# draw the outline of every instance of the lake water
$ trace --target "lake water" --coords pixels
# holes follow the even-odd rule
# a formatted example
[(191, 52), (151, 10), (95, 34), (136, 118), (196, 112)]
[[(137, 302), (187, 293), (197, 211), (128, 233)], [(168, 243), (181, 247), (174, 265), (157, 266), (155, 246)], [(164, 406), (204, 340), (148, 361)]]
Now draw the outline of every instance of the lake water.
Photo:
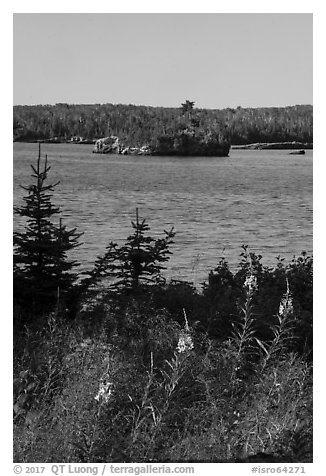
[[(78, 259), (83, 268), (89, 268), (97, 255), (102, 255), (110, 241), (116, 241), (121, 244), (131, 232), (130, 221), (135, 219), (135, 210), (138, 206), (140, 218), (147, 218), (153, 236), (158, 237), (174, 225), (176, 233), (175, 243), (172, 247), (173, 254), (167, 266), (166, 276), (189, 280), (198, 285), (207, 278), (209, 270), (215, 267), (222, 256), (227, 259), (232, 269), (240, 262), (241, 244), (247, 244), (250, 250), (263, 256), (262, 263), (267, 266), (274, 266), (278, 255), (289, 261), (304, 250), (311, 254), (313, 222), (312, 205), (313, 173), (312, 151), (306, 151), (306, 155), (290, 155), (288, 151), (231, 150), (228, 158), (141, 157), (92, 154), (93, 145), (53, 144), (42, 144), (42, 156), (47, 154), (49, 163), (52, 167), (49, 176), (49, 183), (60, 182), (53, 195), (53, 203), (61, 206), (65, 223), (85, 233), (81, 239), (84, 244), (74, 251), (74, 258)], [(20, 204), (25, 192), (18, 186), (32, 183), (30, 163), (35, 164), (38, 156), (38, 144), (14, 143), (14, 205)], [(14, 228), (21, 227), (20, 217), (14, 218)]]

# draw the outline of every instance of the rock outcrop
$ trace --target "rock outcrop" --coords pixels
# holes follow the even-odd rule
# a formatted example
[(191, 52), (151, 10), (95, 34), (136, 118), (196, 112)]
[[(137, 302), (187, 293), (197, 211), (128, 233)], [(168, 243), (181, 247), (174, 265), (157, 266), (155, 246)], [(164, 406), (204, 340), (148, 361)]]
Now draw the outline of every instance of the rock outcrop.
[(105, 154), (110, 153), (119, 154), (121, 150), (119, 139), (117, 136), (111, 136), (109, 137), (101, 138), (97, 140), (96, 141), (95, 143), (93, 152), (96, 153)]
[(121, 152), (121, 154), (126, 155), (151, 155), (152, 152), (149, 146), (145, 145), (146, 146), (138, 147), (128, 147), (124, 148)]
[(106, 154), (110, 153), (114, 154), (133, 155), (151, 155), (152, 151), (148, 145), (145, 145), (141, 147), (129, 147), (131, 146), (124, 147), (120, 142), (118, 136), (111, 136), (109, 137), (101, 138), (96, 140), (94, 148), (93, 153)]
[(305, 155), (305, 150), (303, 149), (299, 150), (297, 150), (293, 152), (288, 153), (291, 155)]

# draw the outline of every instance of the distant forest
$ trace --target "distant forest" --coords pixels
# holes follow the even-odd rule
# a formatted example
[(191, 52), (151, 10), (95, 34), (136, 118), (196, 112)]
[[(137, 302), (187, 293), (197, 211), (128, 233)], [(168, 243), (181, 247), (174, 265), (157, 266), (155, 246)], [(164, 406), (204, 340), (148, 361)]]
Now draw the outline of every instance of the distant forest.
[(13, 133), (14, 141), (26, 141), (51, 140), (70, 141), (72, 137), (78, 137), (86, 141), (93, 141), (99, 138), (113, 135), (118, 137), (125, 145), (134, 146), (151, 145), (161, 138), (171, 136), (181, 132), (194, 130), (199, 131), (205, 138), (211, 134), (223, 141), (227, 141), (233, 145), (239, 145), (260, 142), (282, 142), (295, 141), (309, 143), (313, 143), (313, 107), (309, 105), (301, 105), (285, 107), (253, 108), (244, 108), (240, 107), (217, 110), (194, 108), (194, 102), (187, 101), (180, 108), (173, 108), (127, 105), (117, 104), (72, 105), (64, 103), (59, 103), (55, 105), (14, 106), (13, 117)]

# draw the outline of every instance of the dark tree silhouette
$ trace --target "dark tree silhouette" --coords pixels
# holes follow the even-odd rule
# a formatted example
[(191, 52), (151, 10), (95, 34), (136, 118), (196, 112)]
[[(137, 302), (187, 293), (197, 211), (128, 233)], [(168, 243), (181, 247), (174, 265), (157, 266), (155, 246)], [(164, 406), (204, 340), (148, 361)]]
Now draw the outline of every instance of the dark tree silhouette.
[(62, 297), (72, 288), (77, 276), (71, 271), (78, 264), (74, 261), (68, 261), (67, 252), (78, 246), (78, 240), (81, 235), (74, 229), (68, 230), (60, 217), (58, 225), (53, 224), (53, 216), (60, 214), (60, 208), (53, 205), (51, 193), (59, 183), (45, 185), (51, 167), (47, 164), (47, 155), (42, 166), (41, 149), (39, 144), (39, 153), (36, 167), (31, 165), (35, 182), (27, 187), (21, 187), (29, 193), (23, 198), (25, 204), (21, 207), (15, 207), (14, 212), (27, 220), (24, 231), (14, 233), (14, 300), (25, 307), (31, 306), (30, 311), (42, 312), (51, 308), (57, 302), (58, 297)]
[(195, 102), (187, 100), (183, 103), (181, 104), (182, 114), (185, 114), (191, 112), (193, 110), (195, 103)]
[(134, 233), (129, 236), (125, 244), (120, 247), (115, 243), (111, 242), (104, 256), (98, 258), (95, 263), (93, 270), (86, 274), (90, 275), (82, 281), (81, 285), (84, 289), (96, 283), (102, 279), (108, 277), (112, 278), (112, 288), (118, 291), (122, 290), (124, 291), (128, 290), (135, 291), (145, 284), (156, 283), (162, 282), (161, 270), (165, 269), (163, 263), (167, 261), (172, 253), (169, 249), (175, 235), (173, 228), (169, 231), (164, 231), (165, 237), (155, 239), (147, 234), (150, 228), (145, 219), (139, 220), (138, 209), (136, 209), (136, 222), (132, 222), (132, 226)]

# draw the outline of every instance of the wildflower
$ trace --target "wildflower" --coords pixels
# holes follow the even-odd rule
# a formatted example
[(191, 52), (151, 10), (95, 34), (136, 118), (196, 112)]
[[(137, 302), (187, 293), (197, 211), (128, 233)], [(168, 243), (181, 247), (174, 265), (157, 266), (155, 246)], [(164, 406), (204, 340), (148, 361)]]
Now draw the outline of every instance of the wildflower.
[(184, 316), (185, 322), (185, 330), (186, 332), (190, 332), (190, 330), (187, 318), (186, 312), (184, 308), (183, 309)]
[(285, 316), (285, 317), (289, 314), (293, 312), (293, 300), (290, 292), (288, 279), (286, 279), (287, 285), (287, 290), (285, 294), (283, 296), (280, 303), (279, 308), (278, 314), (282, 317)]
[(177, 351), (180, 353), (181, 353), (192, 350), (194, 347), (193, 341), (191, 335), (184, 331), (183, 330), (180, 334), (177, 347)]
[(90, 338), (87, 338), (83, 340), (84, 341), (79, 344), (79, 348), (87, 348), (92, 343)]
[(106, 380), (102, 378), (100, 381), (100, 385), (98, 393), (94, 398), (98, 402), (102, 401), (107, 404), (110, 399), (113, 392), (113, 383), (109, 382), (106, 382)]
[(279, 306), (279, 310), (278, 312), (281, 317), (286, 316), (291, 313), (293, 312), (293, 300), (291, 296), (286, 294), (285, 294), (282, 299)]
[(257, 278), (251, 271), (251, 274), (247, 276), (245, 281), (244, 283), (244, 287), (248, 289), (249, 294), (253, 294), (258, 288), (257, 282)]
[(181, 353), (192, 350), (194, 348), (194, 344), (192, 339), (188, 322), (185, 310), (184, 308), (183, 310), (185, 322), (185, 326), (184, 328), (180, 333), (177, 348), (177, 352)]

